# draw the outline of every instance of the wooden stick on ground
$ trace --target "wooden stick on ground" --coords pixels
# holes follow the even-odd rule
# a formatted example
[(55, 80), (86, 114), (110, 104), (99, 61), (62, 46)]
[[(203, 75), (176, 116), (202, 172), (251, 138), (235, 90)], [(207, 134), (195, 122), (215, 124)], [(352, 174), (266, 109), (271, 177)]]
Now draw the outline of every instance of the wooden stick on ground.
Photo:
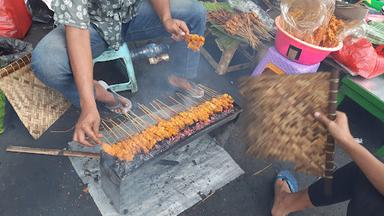
[(79, 151), (75, 151), (56, 149), (34, 148), (29, 147), (15, 146), (8, 146), (6, 149), (7, 152), (21, 153), (38, 154), (42, 155), (59, 156), (76, 157), (80, 157), (87, 158), (85, 157), (99, 159), (100, 157), (99, 153), (83, 152)]

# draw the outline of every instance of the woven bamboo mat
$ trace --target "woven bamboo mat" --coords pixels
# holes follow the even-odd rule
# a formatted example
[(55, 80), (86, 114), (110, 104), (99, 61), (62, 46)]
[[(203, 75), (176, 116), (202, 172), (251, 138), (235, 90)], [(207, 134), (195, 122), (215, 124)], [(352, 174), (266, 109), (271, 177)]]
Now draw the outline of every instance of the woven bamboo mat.
[(70, 106), (69, 102), (65, 100), (63, 96), (57, 92), (47, 87), (36, 78), (32, 72), (30, 64), (31, 59), (29, 54), (5, 67), (0, 69), (0, 88), (3, 92), (25, 126), (34, 139), (38, 139), (55, 121), (59, 119)]
[(320, 111), (327, 113), (329, 98), (331, 73), (314, 73), (316, 74), (273, 76), (263, 75), (242, 80), (241, 85), (241, 91), (245, 98), (246, 102), (245, 112), (246, 116), (245, 133), (249, 144), (248, 153), (258, 157), (288, 161), (293, 162), (296, 170), (310, 174), (320, 176), (324, 176), (325, 162), (325, 148), (327, 137), (327, 132), (325, 128), (313, 118), (314, 111)]

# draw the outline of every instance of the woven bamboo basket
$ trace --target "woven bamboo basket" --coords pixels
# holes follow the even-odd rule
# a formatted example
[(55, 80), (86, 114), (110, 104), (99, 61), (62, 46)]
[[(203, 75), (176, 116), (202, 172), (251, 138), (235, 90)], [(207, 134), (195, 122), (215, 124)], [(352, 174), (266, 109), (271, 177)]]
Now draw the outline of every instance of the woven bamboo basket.
[(302, 172), (318, 176), (324, 176), (326, 169), (326, 159), (327, 131), (323, 125), (316, 121), (313, 115), (315, 111), (320, 111), (327, 114), (330, 106), (330, 98), (331, 88), (330, 82), (333, 76), (332, 73), (316, 73), (314, 74), (277, 76), (263, 75), (242, 80), (241, 85), (241, 93), (244, 95), (246, 103), (245, 112), (247, 122), (244, 125), (245, 135), (249, 144), (248, 153), (259, 157), (294, 162), (296, 171)]
[(46, 86), (37, 79), (32, 72), (30, 64), (31, 60), (31, 55), (27, 55), (22, 58), (0, 69), (0, 88), (3, 92), (21, 120), (22, 122), (34, 139), (38, 139), (51, 125), (61, 117), (70, 106), (70, 104), (61, 94)]

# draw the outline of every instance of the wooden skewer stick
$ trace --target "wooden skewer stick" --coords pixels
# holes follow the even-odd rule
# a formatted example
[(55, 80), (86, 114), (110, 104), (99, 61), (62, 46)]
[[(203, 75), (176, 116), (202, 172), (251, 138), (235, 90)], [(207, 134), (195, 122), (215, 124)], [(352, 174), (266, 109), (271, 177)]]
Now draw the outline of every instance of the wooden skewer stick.
[(107, 124), (103, 119), (101, 122), (108, 130), (107, 130), (111, 136), (112, 139), (113, 137), (114, 141), (113, 143), (117, 143), (119, 139), (118, 137), (114, 132)]
[(144, 105), (140, 104), (139, 106), (140, 106), (145, 110), (151, 115), (155, 117), (157, 119), (161, 120), (162, 118), (158, 115), (152, 112), (149, 108)]
[(153, 118), (157, 120), (155, 121), (160, 121), (163, 119), (161, 118), (155, 114), (150, 111), (150, 109), (149, 109), (143, 105), (142, 104), (138, 104), (140, 109), (144, 112), (145, 112), (149, 115), (153, 117), (155, 117)]
[(174, 114), (174, 111), (164, 104), (161, 104), (159, 100), (158, 101), (157, 99), (153, 101), (154, 105), (155, 103), (157, 107), (158, 106), (162, 111), (163, 109), (166, 114), (167, 112), (167, 116), (168, 114), (169, 118), (172, 118)]
[(166, 114), (164, 115), (166, 119), (167, 117), (167, 119), (171, 117), (171, 115), (166, 112), (168, 111), (166, 111), (160, 106), (159, 105), (156, 101), (151, 102), (150, 105), (157, 111), (155, 112)]
[(198, 84), (198, 86), (202, 88), (208, 92), (210, 92), (213, 96), (217, 96), (218, 94), (219, 93), (214, 90), (201, 84)]
[(134, 121), (133, 121), (128, 113), (125, 113), (123, 116), (125, 120), (126, 120), (131, 123), (134, 127), (134, 129), (137, 131), (135, 133), (139, 132), (140, 130)]
[(73, 151), (57, 149), (34, 148), (29, 147), (15, 146), (8, 146), (6, 149), (7, 152), (22, 153), (37, 154), (42, 155), (59, 156), (76, 157), (80, 157), (87, 158), (85, 157), (99, 159), (101, 154), (97, 153), (85, 152), (77, 151)]
[(215, 97), (217, 95), (215, 94), (214, 94), (208, 90), (201, 86), (199, 87), (203, 88), (204, 92), (205, 91), (207, 95), (211, 97)]
[(192, 105), (196, 106), (197, 105), (198, 105), (196, 102), (187, 96), (181, 93), (175, 93), (181, 98), (182, 97), (186, 100), (184, 101), (189, 101), (187, 100), (191, 101)]
[[(105, 136), (100, 139), (104, 140), (106, 143), (110, 144), (114, 143), (109, 141), (111, 140), (108, 140)], [(103, 127), (103, 130), (109, 133), (106, 128), (102, 123), (100, 126)]]
[(152, 124), (146, 121), (142, 118), (137, 115), (133, 112), (130, 113), (137, 119), (141, 121), (144, 125), (148, 127), (152, 126)]
[(125, 134), (120, 131), (119, 128), (115, 129), (113, 129), (117, 126), (116, 125), (112, 123), (110, 119), (109, 122), (111, 122), (112, 125), (112, 128), (110, 129), (115, 130), (116, 134), (121, 138), (125, 137)]
[(141, 123), (137, 121), (138, 120), (134, 118), (131, 114), (127, 113), (126, 112), (126, 116), (130, 119), (131, 119), (132, 124), (134, 125), (138, 132), (139, 132), (143, 129), (144, 129), (146, 128), (142, 125), (141, 124)]
[(128, 129), (131, 133), (129, 135), (131, 136), (136, 133), (134, 130), (127, 126), (129, 125), (126, 125), (126, 122), (125, 122), (120, 119), (117, 120), (124, 126), (122, 127), (124, 127)]
[(188, 95), (190, 96), (180, 93), (181, 94), (187, 99), (191, 101), (196, 106), (197, 104), (198, 106), (201, 101), (199, 100), (201, 99), (193, 98), (191, 94)]
[(178, 104), (179, 104), (185, 109), (187, 109), (187, 107), (183, 104), (182, 103), (175, 99), (171, 96), (169, 96), (170, 99)]
[(112, 124), (116, 125), (114, 126), (116, 127), (120, 129), (120, 130), (123, 134), (123, 136), (127, 136), (130, 137), (130, 134), (127, 132), (129, 131), (127, 131), (114, 121), (111, 119)]
[(128, 119), (130, 123), (131, 122), (134, 127), (134, 129), (136, 130), (135, 134), (136, 133), (140, 132), (140, 130), (137, 125), (130, 117), (127, 113), (126, 115), (127, 121)]
[(139, 103), (139, 109), (147, 116), (154, 122), (156, 123), (157, 122), (156, 118), (155, 118), (151, 115), (149, 114), (144, 110), (143, 109), (140, 105)]
[(156, 101), (160, 104), (162, 105), (175, 114), (178, 114), (178, 112), (171, 107), (166, 104), (160, 100), (156, 99), (155, 101)]

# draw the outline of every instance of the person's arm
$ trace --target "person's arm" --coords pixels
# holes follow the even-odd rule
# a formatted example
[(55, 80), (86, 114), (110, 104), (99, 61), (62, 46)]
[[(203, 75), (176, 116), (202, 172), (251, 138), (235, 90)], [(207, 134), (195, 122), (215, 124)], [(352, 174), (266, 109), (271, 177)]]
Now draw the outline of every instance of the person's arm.
[(65, 30), (66, 44), (69, 61), (80, 99), (81, 113), (75, 128), (73, 139), (83, 145), (92, 146), (90, 139), (99, 144), (98, 137), (100, 137), (99, 130), (100, 117), (96, 105), (93, 87), (93, 65), (92, 60), (89, 29), (90, 27), (90, 18), (88, 12), (88, 8), (87, 1), (81, 0), (73, 0), (69, 1), (63, 0), (55, 0), (54, 4), (52, 4), (52, 9), (55, 11), (54, 16), (55, 24), (64, 26)]
[(185, 22), (181, 20), (175, 19), (173, 19), (171, 15), (170, 4), (169, 0), (150, 0), (152, 6), (154, 10), (158, 15), (166, 30), (171, 34), (172, 34), (172, 38), (178, 41), (183, 39), (184, 35), (189, 34), (189, 30)]
[(98, 142), (100, 117), (96, 105), (94, 93), (93, 76), (93, 67), (90, 40), (90, 32), (86, 29), (82, 29), (70, 26), (65, 26), (65, 30), (67, 43), (67, 47), (69, 59), (80, 98), (81, 114), (75, 128), (73, 140), (88, 146), (92, 146), (87, 137), (91, 138), (93, 141)]
[(329, 131), (335, 139), (337, 144), (343, 148), (351, 157), (353, 160), (366, 176), (372, 184), (380, 193), (384, 195), (384, 164), (373, 155), (366, 149), (361, 145), (356, 142), (351, 134), (349, 129), (347, 116), (343, 113), (339, 112), (338, 111), (336, 120), (334, 121), (329, 120), (326, 116), (320, 113), (315, 113), (315, 117), (327, 127)]

